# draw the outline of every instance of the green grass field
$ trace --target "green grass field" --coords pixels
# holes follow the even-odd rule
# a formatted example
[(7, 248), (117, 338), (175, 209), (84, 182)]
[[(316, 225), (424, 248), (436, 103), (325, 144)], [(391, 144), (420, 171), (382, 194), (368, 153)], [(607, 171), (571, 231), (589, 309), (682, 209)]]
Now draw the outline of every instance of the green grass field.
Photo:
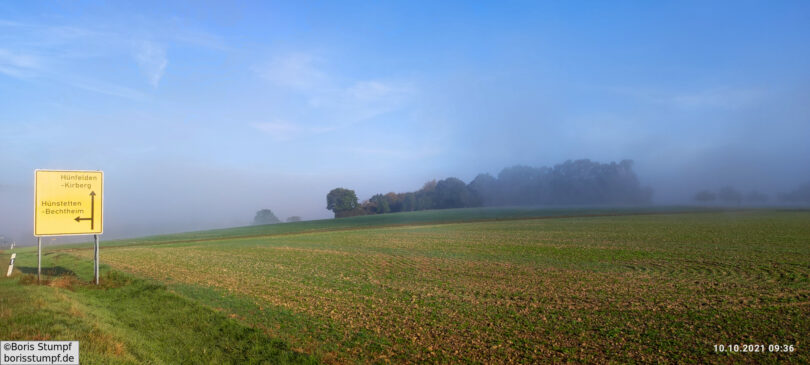
[[(100, 257), (105, 265), (102, 289), (82, 283), (90, 280), (92, 252), (88, 245), (50, 249), (45, 261), (55, 275), (48, 286), (32, 286), (30, 272), (36, 273), (35, 252), (23, 249), (13, 278), (0, 280), (0, 337), (7, 339), (80, 339), (83, 359), (103, 362), (114, 360), (140, 362), (205, 362), (201, 351), (217, 352), (210, 362), (272, 361), (345, 363), (350, 362), (541, 362), (570, 360), (588, 362), (708, 362), (713, 363), (810, 361), (810, 212), (804, 211), (669, 212), (661, 208), (652, 214), (610, 215), (643, 211), (628, 208), (624, 210), (570, 209), (545, 210), (489, 209), (423, 212), (221, 230), (103, 243)], [(792, 344), (794, 353), (715, 353), (714, 344)]]
[(684, 206), (666, 206), (662, 207), (547, 207), (540, 208), (522, 207), (431, 210), (394, 214), (384, 214), (353, 217), (348, 219), (329, 219), (280, 224), (251, 226), (145, 237), (104, 242), (105, 247), (124, 245), (137, 245), (188, 241), (215, 240), (226, 238), (249, 237), (351, 229), (388, 226), (421, 225), (448, 223), (495, 221), (534, 218), (550, 218), (572, 216), (592, 216), (642, 214), (656, 214), (680, 212), (699, 212), (720, 211), (715, 208)]

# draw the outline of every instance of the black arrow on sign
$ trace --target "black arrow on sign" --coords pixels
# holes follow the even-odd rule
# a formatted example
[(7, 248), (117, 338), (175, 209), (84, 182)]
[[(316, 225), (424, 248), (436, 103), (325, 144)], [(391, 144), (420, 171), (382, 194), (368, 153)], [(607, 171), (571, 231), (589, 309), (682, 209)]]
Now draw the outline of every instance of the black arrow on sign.
[(94, 198), (96, 194), (93, 190), (89, 195), (91, 196), (91, 216), (88, 218), (82, 218), (78, 215), (75, 219), (75, 221), (80, 222), (83, 220), (89, 220), (91, 224), (91, 230), (95, 229), (94, 228)]

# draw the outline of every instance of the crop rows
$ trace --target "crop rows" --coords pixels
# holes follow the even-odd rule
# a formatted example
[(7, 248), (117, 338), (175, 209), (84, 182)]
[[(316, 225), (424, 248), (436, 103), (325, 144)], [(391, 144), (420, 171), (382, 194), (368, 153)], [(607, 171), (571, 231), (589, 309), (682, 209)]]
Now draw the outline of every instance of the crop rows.
[[(713, 354), (713, 343), (786, 342), (799, 346), (799, 354), (757, 354), (773, 359), (807, 359), (806, 334), (810, 332), (810, 231), (807, 212), (750, 212), (740, 213), (578, 218), (445, 224), (426, 226), (380, 228), (145, 246), (119, 247), (102, 250), (102, 260), (113, 267), (182, 288), (197, 287), (215, 291), (222, 299), (209, 299), (210, 305), (328, 362), (367, 361), (404, 361), (460, 359), (479, 362), (531, 362), (546, 359), (577, 359), (583, 361), (671, 361), (675, 360), (725, 362), (763, 360), (758, 358)], [(229, 298), (251, 302), (250, 309), (227, 305)], [(76, 251), (75, 255), (91, 256), (89, 251)]]

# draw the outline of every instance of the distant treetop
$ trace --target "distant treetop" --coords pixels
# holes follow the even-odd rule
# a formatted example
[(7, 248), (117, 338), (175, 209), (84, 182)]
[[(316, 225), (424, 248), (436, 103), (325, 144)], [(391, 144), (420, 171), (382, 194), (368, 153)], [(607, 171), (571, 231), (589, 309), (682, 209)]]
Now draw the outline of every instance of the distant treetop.
[(280, 223), (280, 221), (274, 214), (270, 209), (262, 209), (256, 212), (253, 223), (254, 225), (271, 224)]

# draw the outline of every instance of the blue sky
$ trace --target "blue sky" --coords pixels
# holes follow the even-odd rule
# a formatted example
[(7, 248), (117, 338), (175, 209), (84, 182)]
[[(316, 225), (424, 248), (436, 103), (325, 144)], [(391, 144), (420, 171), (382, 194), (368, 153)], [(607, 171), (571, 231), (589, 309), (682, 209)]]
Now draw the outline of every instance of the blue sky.
[(810, 175), (810, 4), (806, 2), (426, 2), (334, 2), (322, 3), (141, 2), (104, 4), (30, 1), (0, 3), (0, 196), (3, 200), (1, 231), (30, 232), (32, 180), (34, 168), (103, 169), (106, 175), (106, 232), (120, 235), (245, 224), (258, 208), (271, 208), (283, 217), (326, 218), (325, 193), (337, 185), (356, 189), (361, 200), (377, 192), (415, 190), (428, 179), (455, 176), (469, 182), (478, 172), (494, 173), (513, 164), (550, 165), (578, 157), (606, 161), (633, 159), (642, 181), (655, 187), (658, 202), (675, 201), (700, 188), (729, 184), (772, 192), (788, 190)]

